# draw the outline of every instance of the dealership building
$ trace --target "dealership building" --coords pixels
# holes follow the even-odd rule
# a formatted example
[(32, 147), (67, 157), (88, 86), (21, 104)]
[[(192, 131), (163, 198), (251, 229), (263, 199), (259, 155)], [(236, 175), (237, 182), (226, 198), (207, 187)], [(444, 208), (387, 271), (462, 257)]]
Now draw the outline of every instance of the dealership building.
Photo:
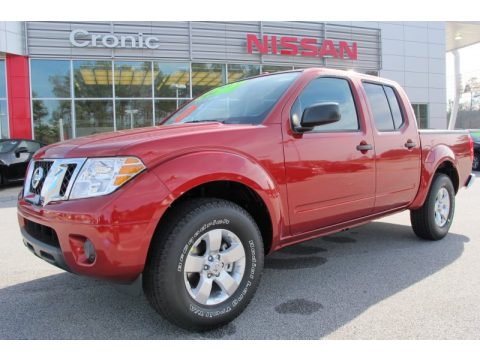
[(361, 72), (393, 79), (404, 87), (413, 105), (419, 125), (423, 128), (446, 128), (446, 31), (444, 22), (255, 22), (0, 22), (0, 121), (2, 138), (34, 138), (47, 143), (96, 133), (155, 125), (186, 101), (214, 87), (261, 73), (313, 67), (327, 67)]

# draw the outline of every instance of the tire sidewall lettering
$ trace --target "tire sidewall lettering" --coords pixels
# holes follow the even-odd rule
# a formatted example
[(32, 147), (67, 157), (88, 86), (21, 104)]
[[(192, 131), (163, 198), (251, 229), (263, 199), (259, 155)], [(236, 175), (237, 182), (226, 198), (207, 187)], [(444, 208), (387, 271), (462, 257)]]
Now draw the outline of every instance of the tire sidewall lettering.
[[(243, 279), (235, 294), (228, 300), (211, 308), (205, 307), (197, 303), (191, 298), (186, 289), (184, 289), (189, 311), (196, 316), (204, 318), (212, 318), (225, 315), (229, 313), (241, 304), (252, 287), (257, 273), (257, 250), (253, 239), (245, 241), (239, 236), (245, 249), (245, 253), (250, 255), (246, 260), (246, 267)], [(204, 224), (194, 232), (182, 249), (177, 264), (177, 268), (178, 280), (183, 284), (183, 269), (186, 258), (190, 249), (197, 240), (206, 232), (213, 229), (212, 227), (222, 228), (222, 226), (234, 232), (232, 229), (233, 221), (227, 218), (218, 218)]]

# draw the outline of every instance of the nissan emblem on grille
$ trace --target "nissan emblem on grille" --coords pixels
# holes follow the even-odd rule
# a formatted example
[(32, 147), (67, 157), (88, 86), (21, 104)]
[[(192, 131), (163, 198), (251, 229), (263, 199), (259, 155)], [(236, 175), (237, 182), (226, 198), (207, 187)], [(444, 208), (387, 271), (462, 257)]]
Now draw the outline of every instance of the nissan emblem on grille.
[(40, 183), (44, 176), (44, 171), (42, 167), (39, 167), (35, 169), (35, 170), (32, 177), (32, 182), (31, 182), (33, 189), (36, 189)]

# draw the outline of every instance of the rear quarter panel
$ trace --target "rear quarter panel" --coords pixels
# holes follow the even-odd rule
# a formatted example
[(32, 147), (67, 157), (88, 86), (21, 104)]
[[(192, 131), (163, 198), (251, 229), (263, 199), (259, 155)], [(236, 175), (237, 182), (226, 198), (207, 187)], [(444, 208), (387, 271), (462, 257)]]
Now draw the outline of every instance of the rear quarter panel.
[(445, 162), (450, 162), (456, 170), (459, 178), (459, 189), (465, 186), (465, 184), (471, 171), (471, 164), (468, 132), (459, 130), (455, 131), (441, 130), (419, 130), (422, 150), (422, 169), (420, 187), (416, 197), (410, 207), (412, 209), (416, 209), (422, 206), (425, 200), (436, 170)]

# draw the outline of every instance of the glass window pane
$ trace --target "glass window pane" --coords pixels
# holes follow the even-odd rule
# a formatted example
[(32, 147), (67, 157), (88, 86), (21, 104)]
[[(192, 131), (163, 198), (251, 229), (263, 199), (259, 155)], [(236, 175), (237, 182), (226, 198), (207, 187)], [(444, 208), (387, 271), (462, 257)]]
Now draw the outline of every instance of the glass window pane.
[(155, 97), (178, 98), (190, 98), (190, 67), (188, 63), (154, 63), (155, 89)]
[(0, 100), (0, 138), (9, 138), (9, 127), (8, 120), (7, 105), (7, 101), (5, 100)]
[(412, 104), (412, 107), (414, 111), (417, 122), (417, 126), (422, 129), (424, 129), (428, 128), (428, 105), (426, 104)]
[(0, 98), (6, 98), (6, 83), (5, 64), (5, 60), (1, 59), (0, 60)]
[(290, 72), (290, 73), (262, 76), (240, 81), (219, 87), (208, 92), (190, 102), (166, 121), (169, 124), (192, 122), (217, 121), (234, 124), (258, 124), (262, 122), (288, 88), (299, 75), (299, 72)]
[(105, 132), (112, 131), (114, 130), (113, 117), (113, 101), (109, 100), (76, 100), (75, 103), (76, 125), (76, 137)]
[(127, 129), (131, 129), (139, 127), (145, 127), (153, 125), (153, 106), (151, 100), (116, 100), (116, 129), (119, 130)]
[(229, 83), (246, 78), (258, 75), (260, 74), (260, 65), (247, 65), (249, 64), (239, 65), (234, 64), (230, 65), (229, 63), (228, 68), (228, 81)]
[(109, 61), (73, 61), (75, 98), (107, 98), (112, 97), (112, 63)]
[[(177, 109), (177, 102), (178, 101), (172, 100), (156, 100), (155, 103), (155, 125), (160, 125), (163, 120), (173, 112)], [(178, 106), (179, 107), (182, 105), (180, 100)]]
[(419, 104), (419, 109), (420, 117), (425, 118), (427, 118), (428, 117), (427, 104)]
[(63, 60), (31, 60), (31, 75), (32, 97), (35, 98), (70, 98), (70, 62)]
[(225, 64), (203, 64), (193, 63), (192, 66), (192, 96), (195, 97), (205, 92), (214, 88), (226, 84), (225, 73)]
[(48, 144), (69, 139), (73, 138), (72, 137), (71, 104), (71, 101), (67, 100), (33, 100), (32, 105), (33, 123), (35, 140)]
[(292, 70), (292, 66), (284, 66), (266, 65), (262, 65), (262, 73), (272, 73), (281, 71), (285, 71)]
[(394, 130), (394, 125), (389, 105), (382, 85), (375, 84), (369, 83), (363, 83), (364, 87), (370, 106), (371, 111), (372, 111), (376, 128), (380, 131), (389, 131)]
[(326, 131), (359, 130), (359, 125), (354, 100), (348, 81), (343, 79), (321, 77), (311, 81), (302, 91), (292, 108), (292, 120), (296, 115), (297, 119), (301, 119), (303, 112), (306, 108), (315, 104), (330, 102), (334, 102), (339, 104), (341, 117), (340, 121), (316, 127), (313, 131)]
[(114, 62), (115, 72), (115, 97), (152, 97), (152, 75), (151, 62)]
[(391, 87), (387, 86), (383, 86), (388, 99), (392, 113), (395, 126), (396, 129), (398, 129), (402, 126), (404, 121), (403, 118), (402, 114), (395, 91)]

